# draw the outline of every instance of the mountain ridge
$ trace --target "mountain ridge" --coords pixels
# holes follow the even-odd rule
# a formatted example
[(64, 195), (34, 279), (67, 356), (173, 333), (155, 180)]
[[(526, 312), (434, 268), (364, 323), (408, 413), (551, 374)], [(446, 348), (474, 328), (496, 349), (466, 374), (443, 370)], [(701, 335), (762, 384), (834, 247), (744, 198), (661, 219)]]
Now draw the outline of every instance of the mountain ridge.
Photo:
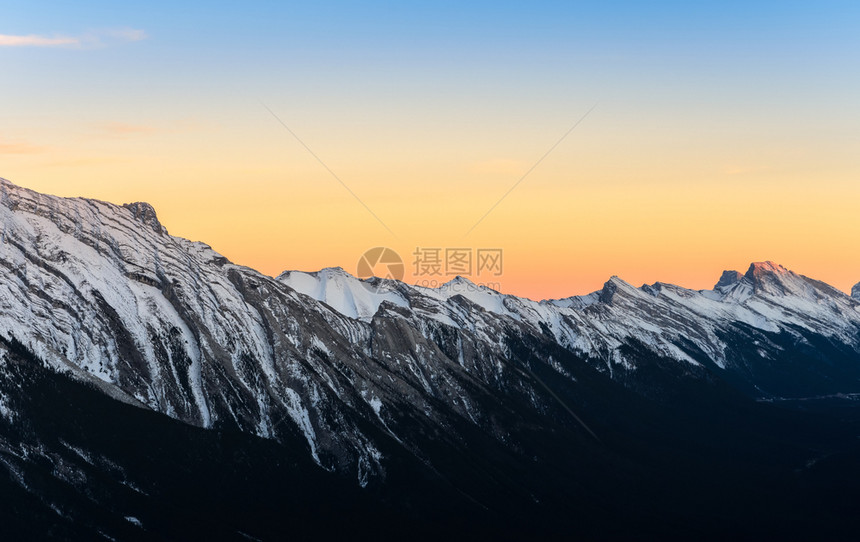
[[(782, 429), (798, 421), (768, 405), (860, 394), (860, 301), (829, 286), (767, 262), (752, 264), (746, 274), (725, 271), (713, 290), (694, 290), (659, 282), (637, 288), (614, 276), (597, 292), (558, 300), (535, 301), (482, 288), (461, 277), (434, 289), (379, 278), (360, 280), (338, 267), (312, 272), (288, 271), (274, 278), (232, 263), (207, 245), (169, 235), (151, 206), (141, 203), (120, 206), (93, 200), (42, 195), (1, 180), (0, 185), (0, 268), (0, 455), (16, 491), (33, 495), (45, 477), (80, 489), (85, 503), (94, 498), (75, 479), (94, 466), (71, 468), (68, 447), (32, 423), (30, 392), (52, 395), (54, 387), (76, 389), (85, 412), (103, 396), (218, 435), (230, 434), (245, 443), (261, 439), (388, 501), (429, 504), (409, 489), (416, 479), (465, 507), (458, 521), (490, 511), (494, 522), (526, 510), (560, 529), (573, 528), (559, 517), (571, 514), (580, 521), (613, 520), (600, 507), (619, 498), (605, 494), (605, 479), (671, 508), (681, 506), (682, 480), (664, 495), (652, 493), (682, 465), (686, 476), (704, 476), (701, 455), (728, 472), (731, 480), (759, 479), (750, 496), (768, 484), (756, 474), (779, 450), (786, 470), (820, 459), (820, 447), (843, 451), (841, 426), (826, 424), (838, 444), (821, 444), (815, 420), (803, 423), (804, 441), (788, 440)], [(662, 511), (637, 500), (636, 524), (664, 526)], [(735, 453), (752, 454), (750, 472), (728, 460)], [(726, 429), (727, 419), (742, 432), (743, 438)], [(575, 503), (589, 514), (574, 512), (564, 503)], [(154, 418), (155, 431), (173, 432)], [(708, 487), (720, 488), (718, 477), (706, 480)], [(42, 464), (60, 464), (38, 475)], [(111, 472), (108, 462), (93, 477)], [(31, 382), (18, 374), (37, 374)], [(631, 517), (629, 507), (616, 517)]]
[[(137, 202), (118, 204), (88, 197), (75, 196), (71, 197), (49, 196), (15, 184), (7, 179), (0, 177), (0, 196), (5, 202), (8, 198), (8, 189), (21, 191), (58, 201), (78, 201), (101, 205), (127, 209), (132, 212), (133, 218), (152, 228), (155, 232), (170, 235), (168, 230), (158, 219), (156, 209), (147, 202)], [(730, 270), (725, 270), (713, 289), (716, 289), (732, 277), (756, 279), (770, 275), (792, 275), (810, 279), (769, 260), (751, 263), (746, 273)], [(285, 270), (270, 278), (278, 279), (282, 276), (297, 273), (312, 275), (324, 273), (339, 273), (360, 281), (368, 280), (358, 278), (341, 266), (331, 266), (312, 271), (306, 271), (291, 269)], [(550, 302), (585, 297), (602, 291), (602, 289), (585, 294), (575, 294), (560, 298), (548, 298), (537, 300), (514, 294), (501, 294), (539, 302)], [(457, 281), (464, 281), (478, 287), (484, 287), (476, 284), (466, 277), (458, 276), (435, 288), (427, 287), (429, 289), (438, 289)], [(826, 285), (850, 297), (856, 297), (860, 291), (860, 281), (847, 293), (830, 285)], [(233, 263), (218, 253), (219, 258), (234, 265), (248, 269), (265, 276), (269, 276), (251, 267)], [(170, 236), (176, 239), (210, 248), (205, 242)], [(620, 281), (626, 284), (631, 284), (617, 275), (612, 275), (606, 282)], [(399, 282), (395, 279), (383, 279)], [(678, 287), (683, 286), (671, 284)]]
[[(629, 335), (630, 323), (648, 335), (644, 340), (681, 359), (689, 359), (672, 344), (668, 344), (649, 321), (660, 315), (668, 330), (679, 322), (675, 312), (682, 309), (689, 321), (706, 316), (741, 321), (767, 331), (775, 331), (786, 325), (798, 325), (813, 317), (832, 334), (842, 333), (844, 339), (853, 341), (853, 324), (846, 327), (843, 315), (856, 324), (857, 300), (823, 283), (797, 274), (771, 262), (753, 262), (744, 276), (735, 271), (725, 271), (713, 290), (693, 290), (660, 282), (636, 288), (614, 275), (601, 290), (585, 295), (553, 300), (534, 301), (476, 286), (467, 279), (454, 279), (437, 288), (426, 288), (395, 281), (376, 279), (363, 282), (341, 268), (329, 268), (314, 272), (286, 271), (273, 279), (251, 269), (234, 265), (207, 245), (169, 236), (150, 205), (142, 203), (119, 205), (81, 198), (65, 199), (42, 195), (2, 180), (2, 198), (6, 208), (44, 218), (58, 229), (59, 246), (70, 236), (98, 253), (92, 256), (97, 261), (105, 251), (112, 266), (120, 266), (126, 279), (162, 290), (161, 294), (145, 301), (174, 309), (176, 277), (170, 278), (164, 269), (192, 264), (198, 277), (206, 276), (226, 290), (233, 290), (238, 304), (245, 303), (237, 287), (284, 284), (294, 291), (308, 296), (350, 319), (370, 322), (384, 302), (415, 310), (418, 315), (462, 328), (463, 316), (456, 308), (455, 298), (495, 315), (548, 327), (559, 343), (587, 353), (584, 341), (595, 342), (583, 335), (604, 335), (605, 323), (613, 321), (613, 305), (624, 308), (616, 318), (635, 317), (631, 322), (617, 322), (616, 336), (600, 337), (603, 343), (614, 349)], [(130, 221), (147, 224), (154, 235), (139, 247)], [(706, 330), (709, 340), (698, 346), (720, 361), (720, 343)], [(128, 233), (100, 237), (106, 216)], [(190, 338), (199, 322), (181, 322), (182, 334)], [(98, 291), (98, 305), (123, 305), (106, 298), (111, 292)], [(181, 275), (191, 290), (200, 287), (199, 279)], [(243, 329), (259, 327), (240, 312), (239, 320), (246, 319)], [(211, 312), (207, 304), (199, 305), (191, 314)], [(227, 276), (236, 272), (243, 275), (241, 286)], [(52, 248), (62, 260), (69, 252), (58, 246)], [(145, 342), (146, 331), (137, 331), (138, 342)], [(210, 289), (210, 303), (218, 303), (218, 296)], [(133, 321), (134, 308), (122, 307)], [(647, 317), (624, 314), (623, 310), (641, 313)], [(4, 222), (4, 240), (10, 226)], [(686, 335), (701, 334), (687, 328)], [(599, 323), (598, 330), (586, 331)], [(185, 354), (193, 360), (193, 350)]]

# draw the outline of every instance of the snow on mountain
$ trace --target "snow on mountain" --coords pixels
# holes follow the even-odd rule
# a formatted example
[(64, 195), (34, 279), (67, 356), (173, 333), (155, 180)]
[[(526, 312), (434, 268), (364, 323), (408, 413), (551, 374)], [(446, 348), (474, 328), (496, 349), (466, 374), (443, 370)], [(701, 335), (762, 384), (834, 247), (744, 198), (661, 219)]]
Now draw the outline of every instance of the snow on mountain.
[[(423, 307), (423, 313), (458, 326), (474, 328), (475, 310), (515, 320), (538, 330), (549, 329), (560, 344), (586, 356), (603, 358), (609, 372), (615, 363), (627, 363), (618, 348), (631, 340), (647, 345), (657, 353), (681, 361), (696, 364), (695, 359), (677, 344), (684, 342), (695, 346), (719, 366), (725, 366), (727, 343), (718, 336), (729, 324), (742, 323), (765, 332), (777, 333), (798, 327), (816, 331), (852, 345), (858, 345), (859, 314), (857, 301), (826, 284), (792, 272), (772, 262), (755, 262), (745, 274), (725, 270), (713, 290), (698, 291), (662, 283), (637, 288), (617, 277), (611, 277), (602, 290), (583, 296), (538, 302), (500, 293), (458, 277), (437, 288), (400, 285), (398, 290), (377, 294), (364, 310), (364, 318), (376, 311), (386, 295), (402, 307)], [(286, 283), (319, 300), (332, 297), (339, 302), (328, 303), (347, 317), (357, 317), (351, 303), (342, 303), (344, 283), (362, 291), (361, 281), (339, 269), (334, 294), (328, 293), (324, 279), (303, 284), (291, 277)], [(458, 296), (474, 309), (464, 313), (456, 300)], [(281, 279), (294, 276), (296, 272), (285, 272)]]
[[(327, 347), (330, 353), (353, 348), (349, 341), (362, 332), (355, 323), (315, 303), (306, 308), (297, 294), (256, 271), (233, 265), (206, 245), (167, 235), (150, 206), (139, 203), (123, 206), (79, 198), (64, 199), (35, 193), (2, 180), (0, 184), (0, 219), (3, 225), (0, 264), (6, 269), (0, 284), (0, 330), (57, 368), (94, 381), (109, 393), (121, 395), (127, 400), (204, 427), (231, 424), (269, 438), (292, 427), (305, 435), (311, 453), (316, 456), (321, 438), (342, 452), (357, 453), (360, 459), (342, 456), (330, 463), (361, 460), (369, 472), (378, 469), (375, 449), (342, 414), (337, 422), (337, 405), (323, 415), (324, 404), (347, 392), (335, 380), (313, 373), (303, 364), (320, 350), (316, 345), (331, 335), (338, 337)], [(326, 330), (301, 332), (313, 321), (327, 321)], [(331, 425), (336, 422), (341, 430), (335, 433)]]
[(80, 198), (61, 198), (40, 194), (0, 179), (0, 267), (0, 334), (21, 344), (56, 369), (93, 383), (112, 396), (202, 427), (232, 427), (274, 440), (300, 434), (312, 459), (327, 469), (350, 472), (363, 484), (384, 475), (382, 450), (389, 440), (421, 458), (417, 426), (432, 420), (433, 428), (455, 439), (462, 424), (482, 429), (504, 444), (509, 430), (493, 423), (493, 411), (500, 398), (525, 399), (541, 412), (549, 408), (542, 386), (529, 376), (529, 364), (543, 363), (576, 386), (578, 365), (558, 361), (561, 352), (635, 388), (639, 365), (656, 356), (681, 377), (702, 374), (705, 364), (740, 378), (756, 378), (756, 360), (777, 361), (784, 352), (822, 339), (860, 353), (860, 301), (821, 283), (767, 262), (752, 264), (746, 274), (725, 271), (713, 290), (697, 291), (662, 283), (635, 287), (615, 276), (593, 294), (540, 302), (503, 294), (458, 277), (434, 290), (381, 279), (360, 280), (338, 267), (314, 272), (287, 271), (275, 279), (228, 261), (205, 244), (170, 236), (151, 206), (141, 202), (122, 206)]
[(343, 315), (354, 319), (370, 320), (383, 302), (389, 302), (402, 307), (408, 307), (406, 300), (389, 284), (371, 285), (349, 274), (340, 267), (323, 269), (317, 272), (285, 271), (277, 279), (297, 291), (325, 303)]

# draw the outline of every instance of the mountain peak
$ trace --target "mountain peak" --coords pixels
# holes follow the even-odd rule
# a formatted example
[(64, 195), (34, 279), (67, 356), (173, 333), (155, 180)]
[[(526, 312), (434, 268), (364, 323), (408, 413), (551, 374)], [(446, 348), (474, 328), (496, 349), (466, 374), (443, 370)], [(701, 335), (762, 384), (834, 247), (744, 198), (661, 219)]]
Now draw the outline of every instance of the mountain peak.
[(744, 276), (745, 280), (751, 283), (754, 292), (775, 294), (778, 295), (785, 295), (789, 293), (802, 291), (805, 287), (802, 280), (795, 274), (782, 266), (771, 261), (751, 263), (749, 268)]
[(140, 221), (149, 226), (157, 233), (164, 233), (166, 230), (159, 221), (155, 209), (151, 204), (144, 202), (125, 203), (121, 206), (131, 211), (135, 219)]
[(725, 270), (714, 287), (714, 290), (724, 293), (730, 288), (739, 282), (744, 278), (744, 275), (735, 270)]
[(766, 261), (762, 262), (752, 262), (745, 276), (752, 279), (767, 275), (775, 274), (780, 275), (791, 274), (791, 271), (782, 266), (771, 261)]
[(472, 286), (476, 286), (472, 281), (465, 277), (458, 275), (444, 284), (443, 283), (443, 287), (458, 285)]
[(614, 297), (619, 288), (623, 290), (629, 290), (633, 289), (631, 285), (622, 279), (615, 275), (612, 275), (599, 292), (599, 301), (605, 304), (611, 304)]
[(316, 272), (317, 275), (336, 276), (347, 276), (355, 278), (353, 275), (346, 271), (343, 267), (339, 266), (332, 267), (327, 267), (320, 270)]
[(859, 282), (853, 286), (851, 290), (851, 296), (852, 298), (860, 300), (860, 282)]

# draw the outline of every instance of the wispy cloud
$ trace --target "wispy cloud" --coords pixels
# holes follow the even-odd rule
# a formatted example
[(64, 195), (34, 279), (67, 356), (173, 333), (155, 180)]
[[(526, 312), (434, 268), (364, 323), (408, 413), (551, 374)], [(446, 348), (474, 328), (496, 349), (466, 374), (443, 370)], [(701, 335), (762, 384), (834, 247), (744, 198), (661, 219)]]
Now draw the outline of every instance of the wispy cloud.
[(0, 46), (5, 47), (56, 47), (78, 45), (80, 44), (80, 38), (52, 36), (54, 37), (33, 34), (27, 35), (14, 35), (0, 34)]
[(103, 36), (119, 41), (132, 42), (141, 41), (148, 38), (147, 34), (144, 30), (125, 27), (123, 28), (111, 29), (103, 31)]
[(0, 47), (33, 47), (76, 48), (87, 49), (104, 47), (114, 44), (141, 41), (148, 37), (144, 30), (123, 27), (123, 28), (104, 29), (85, 33), (80, 35), (63, 35), (59, 34), (49, 35), (30, 34), (22, 35), (0, 34)]

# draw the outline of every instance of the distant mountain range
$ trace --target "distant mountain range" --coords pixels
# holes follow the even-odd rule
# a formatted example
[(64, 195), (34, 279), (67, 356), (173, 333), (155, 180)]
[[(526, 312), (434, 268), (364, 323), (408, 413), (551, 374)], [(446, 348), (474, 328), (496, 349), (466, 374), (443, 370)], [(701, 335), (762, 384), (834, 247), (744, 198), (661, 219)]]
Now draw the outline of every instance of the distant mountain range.
[(233, 264), (204, 244), (170, 236), (148, 203), (122, 205), (39, 194), (0, 179), (0, 461), (2, 465), (0, 535), (56, 539), (201, 539), (272, 540), (342, 535), (423, 538), (453, 537), (626, 539), (823, 538), (856, 533), (860, 479), (860, 283), (847, 294), (770, 262), (753, 263), (745, 273), (725, 270), (713, 290), (691, 290), (660, 282), (636, 288), (614, 276), (594, 294), (539, 302), (500, 293), (458, 277), (435, 290), (377, 278), (361, 280), (336, 267), (312, 273), (288, 271), (276, 278)]

